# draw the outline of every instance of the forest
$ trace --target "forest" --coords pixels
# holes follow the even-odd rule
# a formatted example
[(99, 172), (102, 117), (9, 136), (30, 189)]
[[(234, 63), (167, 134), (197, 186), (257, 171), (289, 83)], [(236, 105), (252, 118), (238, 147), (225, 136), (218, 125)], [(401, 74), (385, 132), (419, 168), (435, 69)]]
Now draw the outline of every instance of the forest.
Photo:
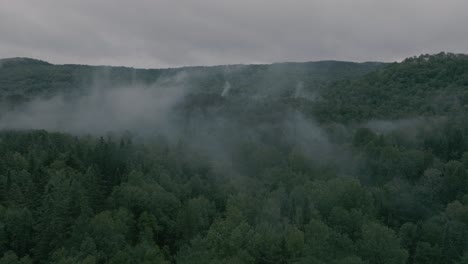
[(152, 69), (75, 65), (54, 65), (43, 61), (21, 58), (0, 60), (0, 264), (191, 263), (426, 264), (468, 264), (468, 54), (439, 53), (412, 57), (393, 63), (358, 63), (334, 61), (162, 69)]

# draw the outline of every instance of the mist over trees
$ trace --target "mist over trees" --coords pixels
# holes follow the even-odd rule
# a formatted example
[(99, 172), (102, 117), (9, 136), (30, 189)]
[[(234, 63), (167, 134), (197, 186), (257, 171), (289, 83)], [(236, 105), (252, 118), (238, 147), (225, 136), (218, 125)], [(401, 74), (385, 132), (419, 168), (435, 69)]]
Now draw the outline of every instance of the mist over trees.
[(378, 264), (468, 263), (468, 56), (442, 53), (409, 58), (400, 63), (355, 63), (334, 61), (261, 65), (238, 65), (150, 70), (72, 65), (55, 65), (31, 59), (0, 59), (0, 263), (287, 263)]

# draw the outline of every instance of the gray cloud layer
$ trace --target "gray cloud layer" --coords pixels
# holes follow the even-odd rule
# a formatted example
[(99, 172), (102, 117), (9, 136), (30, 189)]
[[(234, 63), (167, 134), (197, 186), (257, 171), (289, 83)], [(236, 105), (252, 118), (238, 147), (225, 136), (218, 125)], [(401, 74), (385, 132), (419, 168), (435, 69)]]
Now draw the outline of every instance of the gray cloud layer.
[(138, 0), (134, 1), (114, 0), (81, 0), (77, 1), (65, 0), (0, 0), (0, 57), (22, 56), (39, 58), (56, 63), (69, 63), (123, 65), (141, 67), (156, 67), (242, 63), (263, 63), (283, 61), (301, 61), (331, 59), (362, 61), (370, 60), (393, 61), (417, 54), (444, 51), (468, 53), (468, 0), (391, 0), (238, 0), (234, 1), (216, 0)]

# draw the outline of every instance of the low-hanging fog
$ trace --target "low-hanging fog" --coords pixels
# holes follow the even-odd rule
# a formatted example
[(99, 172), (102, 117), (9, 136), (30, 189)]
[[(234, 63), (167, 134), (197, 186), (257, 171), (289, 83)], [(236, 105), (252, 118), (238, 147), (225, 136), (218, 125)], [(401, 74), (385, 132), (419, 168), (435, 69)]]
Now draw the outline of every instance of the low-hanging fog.
[[(90, 87), (82, 87), (79, 93), (60, 93), (47, 97), (38, 97), (9, 109), (0, 114), (0, 130), (20, 130), (39, 129), (83, 135), (104, 136), (110, 133), (119, 135), (128, 132), (139, 139), (146, 140), (162, 136), (172, 144), (183, 143), (195, 153), (210, 160), (217, 166), (233, 168), (234, 156), (242, 146), (251, 143), (265, 142), (267, 144), (280, 140), (276, 143), (296, 148), (312, 159), (321, 162), (347, 157), (346, 152), (330, 141), (329, 136), (317, 121), (294, 110), (284, 110), (280, 113), (273, 115), (273, 120), (252, 124), (246, 123), (240, 119), (247, 117), (260, 105), (267, 103), (275, 97), (290, 89), (291, 98), (314, 101), (316, 97), (311, 95), (317, 92), (306, 88), (301, 80), (294, 82), (285, 88), (280, 85), (273, 85), (268, 89), (255, 91), (252, 96), (236, 98), (236, 88), (228, 79), (211, 95), (218, 100), (225, 100), (218, 104), (205, 106), (203, 102), (190, 106), (191, 95), (207, 95), (202, 91), (194, 92), (191, 82), (199, 76), (188, 74), (182, 71), (170, 77), (162, 78), (151, 84), (134, 83), (127, 85), (109, 85), (105, 78), (98, 78)], [(230, 104), (245, 104), (247, 108), (230, 111), (222, 108)], [(267, 75), (260, 82), (268, 81)]]
[(183, 97), (185, 87), (172, 80), (171, 84), (138, 85), (128, 86), (106, 87), (95, 86), (87, 88), (79, 95), (60, 94), (47, 98), (37, 98), (3, 113), (0, 117), (0, 129), (42, 129), (52, 131), (68, 132), (78, 134), (92, 134), (97, 135), (112, 132), (132, 131), (144, 134), (152, 131), (166, 121), (172, 107)]
[[(249, 144), (263, 144), (267, 149), (271, 144), (280, 149), (295, 149), (313, 162), (338, 164), (344, 174), (351, 174), (359, 160), (351, 152), (349, 141), (357, 127), (366, 127), (378, 134), (385, 134), (403, 131), (408, 139), (415, 138), (419, 128), (431, 122), (421, 118), (397, 120), (373, 120), (360, 124), (345, 125), (337, 123), (329, 124), (318, 122), (314, 116), (306, 115), (297, 109), (281, 108), (271, 104), (280, 98), (303, 101), (311, 105), (320, 100), (320, 89), (299, 79), (287, 82), (277, 74), (284, 67), (280, 65), (272, 68), (241, 90), (238, 82), (232, 82), (228, 74), (237, 68), (228, 66), (224, 71), (226, 78), (217, 80), (218, 86), (206, 88), (194, 85), (194, 81), (206, 80), (207, 76), (181, 71), (159, 78), (154, 83), (143, 83), (133, 78), (131, 82), (121, 85), (112, 83), (107, 75), (100, 72), (95, 73), (95, 79), (92, 84), (72, 92), (59, 92), (51, 96), (38, 96), (24, 103), (8, 108), (0, 113), (0, 130), (23, 130), (38, 129), (82, 135), (104, 136), (110, 133), (118, 136), (129, 133), (136, 139), (145, 141), (162, 138), (172, 145), (183, 144), (193, 155), (209, 160), (215, 168), (234, 173), (242, 173), (237, 158), (244, 151), (249, 151)], [(272, 82), (275, 77), (279, 82)]]

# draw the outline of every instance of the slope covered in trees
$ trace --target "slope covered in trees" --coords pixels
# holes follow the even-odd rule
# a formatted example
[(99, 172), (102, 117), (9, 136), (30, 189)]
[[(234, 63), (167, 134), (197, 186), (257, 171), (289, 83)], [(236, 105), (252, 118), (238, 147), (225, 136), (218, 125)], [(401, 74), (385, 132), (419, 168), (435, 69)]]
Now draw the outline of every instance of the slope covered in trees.
[(321, 94), (324, 98), (323, 103), (318, 106), (318, 114), (324, 118), (345, 122), (352, 120), (366, 120), (372, 118), (394, 118), (426, 115), (441, 115), (466, 111), (468, 106), (468, 55), (461, 54), (442, 53), (434, 55), (424, 55), (408, 58), (401, 63), (394, 63), (387, 66), (356, 80), (347, 80), (335, 83)]
[[(56, 66), (38, 61), (11, 60), (0, 68), (0, 80), (5, 106), (4, 115), (12, 111), (27, 111), (21, 107), (37, 97), (52, 97), (57, 93), (65, 93), (71, 105), (85, 106), (74, 101), (86, 85), (103, 85), (106, 89), (146, 82), (159, 84), (146, 89), (158, 89), (161, 80), (173, 79), (188, 73), (183, 85), (189, 86), (168, 111), (169, 121), (162, 121), (143, 137), (137, 128), (100, 134), (88, 127), (90, 134), (59, 132), (38, 130), (32, 125), (27, 129), (4, 129), (0, 134), (0, 263), (326, 263), (339, 264), (468, 263), (468, 117), (464, 107), (468, 69), (465, 55), (440, 54), (411, 58), (395, 64), (359, 64), (335, 62), (157, 70), (133, 70), (125, 68), (95, 68), (74, 65)], [(60, 85), (61, 76), (68, 71), (72, 77)], [(10, 96), (20, 96), (22, 100), (12, 103)], [(44, 99), (47, 104), (56, 101)]]

